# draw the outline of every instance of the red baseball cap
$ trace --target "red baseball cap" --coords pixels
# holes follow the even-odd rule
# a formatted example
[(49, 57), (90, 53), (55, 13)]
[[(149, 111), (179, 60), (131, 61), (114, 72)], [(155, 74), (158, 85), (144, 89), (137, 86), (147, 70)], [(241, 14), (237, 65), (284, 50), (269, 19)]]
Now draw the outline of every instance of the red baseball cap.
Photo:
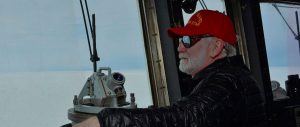
[(208, 34), (219, 38), (226, 42), (227, 42), (232, 45), (236, 45), (237, 41), (236, 35), (233, 24), (230, 18), (224, 14), (217, 11), (207, 10), (201, 10), (197, 12), (189, 19), (189, 20), (187, 24), (183, 27), (170, 28), (168, 31), (169, 36), (174, 37), (190, 36), (194, 36)]

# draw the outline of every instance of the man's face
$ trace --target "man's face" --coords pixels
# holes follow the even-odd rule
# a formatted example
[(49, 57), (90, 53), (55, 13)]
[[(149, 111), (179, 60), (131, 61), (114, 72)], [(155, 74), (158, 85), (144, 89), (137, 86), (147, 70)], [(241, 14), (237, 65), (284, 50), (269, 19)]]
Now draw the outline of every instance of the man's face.
[(208, 38), (203, 38), (199, 40), (190, 48), (185, 48), (182, 42), (179, 42), (179, 44), (178, 49), (180, 62), (179, 69), (183, 72), (193, 76), (198, 72), (200, 71), (208, 65), (209, 57), (209, 42)]

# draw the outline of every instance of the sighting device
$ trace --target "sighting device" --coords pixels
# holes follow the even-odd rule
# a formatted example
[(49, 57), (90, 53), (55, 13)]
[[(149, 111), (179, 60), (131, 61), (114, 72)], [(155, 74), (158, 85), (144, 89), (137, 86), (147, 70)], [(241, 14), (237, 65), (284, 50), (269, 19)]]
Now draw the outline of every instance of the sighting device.
[[(124, 88), (125, 79), (124, 75), (118, 72), (112, 72), (110, 67), (100, 67), (97, 71), (97, 61), (100, 60), (97, 54), (96, 43), (96, 31), (95, 14), (92, 15), (92, 23), (91, 23), (89, 11), (87, 1), (85, 0), (85, 6), (86, 12), (84, 10), (83, 4), (82, 0), (80, 0), (80, 3), (83, 17), (85, 26), (86, 34), (88, 42), (91, 62), (93, 62), (93, 73), (87, 80), (79, 95), (75, 95), (73, 101), (74, 107), (68, 110), (68, 119), (72, 121), (72, 125), (78, 123), (90, 117), (98, 114), (102, 110), (106, 108), (138, 108), (135, 102), (135, 98), (133, 93), (130, 94), (131, 100), (130, 102), (126, 102), (126, 92)], [(93, 51), (91, 50), (89, 30), (88, 29), (85, 13), (86, 13), (87, 13), (88, 23), (93, 43)]]

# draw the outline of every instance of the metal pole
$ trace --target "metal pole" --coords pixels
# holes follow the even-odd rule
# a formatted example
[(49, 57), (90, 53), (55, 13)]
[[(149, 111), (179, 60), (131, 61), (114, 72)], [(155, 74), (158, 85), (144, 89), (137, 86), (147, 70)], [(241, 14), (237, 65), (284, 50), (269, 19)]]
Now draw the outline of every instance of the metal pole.
[(93, 34), (92, 32), (93, 36), (93, 57), (92, 59), (93, 63), (93, 67), (95, 73), (97, 70), (97, 61), (101, 60), (100, 59), (97, 54), (96, 39), (96, 23), (95, 14), (93, 14), (92, 16), (93, 30)]
[(297, 30), (297, 34), (296, 39), (298, 40), (299, 46), (299, 54), (300, 52), (300, 34), (299, 30), (300, 32), (299, 27), (299, 23), (298, 16), (298, 12), (297, 11), (295, 12), (296, 18)]
[[(89, 24), (91, 32), (91, 33), (93, 33), (93, 29), (91, 23), (90, 17), (89, 13), (90, 15), (89, 11), (88, 4), (86, 0), (85, 1), (85, 6), (87, 11)], [(93, 38), (93, 34), (92, 34), (92, 38)]]
[[(89, 35), (87, 26), (86, 22), (85, 13), (83, 7), (82, 0), (80, 0), (81, 8), (84, 21), (86, 33), (88, 42), (89, 49), (90, 55), (90, 57), (92, 57), (92, 53), (90, 43)], [(89, 14), (88, 13), (88, 15), (89, 15)]]

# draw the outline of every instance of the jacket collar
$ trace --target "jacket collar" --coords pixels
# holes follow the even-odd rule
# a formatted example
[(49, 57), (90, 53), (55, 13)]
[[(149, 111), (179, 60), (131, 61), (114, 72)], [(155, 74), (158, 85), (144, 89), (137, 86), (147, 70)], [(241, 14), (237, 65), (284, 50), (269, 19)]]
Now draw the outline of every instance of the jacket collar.
[(209, 75), (210, 73), (218, 71), (218, 70), (224, 68), (222, 67), (237, 66), (242, 66), (244, 65), (243, 60), (241, 55), (237, 55), (235, 56), (222, 58), (222, 59), (217, 60), (213, 63), (208, 66), (201, 71), (196, 74), (192, 79), (193, 80), (197, 81), (201, 80)]

